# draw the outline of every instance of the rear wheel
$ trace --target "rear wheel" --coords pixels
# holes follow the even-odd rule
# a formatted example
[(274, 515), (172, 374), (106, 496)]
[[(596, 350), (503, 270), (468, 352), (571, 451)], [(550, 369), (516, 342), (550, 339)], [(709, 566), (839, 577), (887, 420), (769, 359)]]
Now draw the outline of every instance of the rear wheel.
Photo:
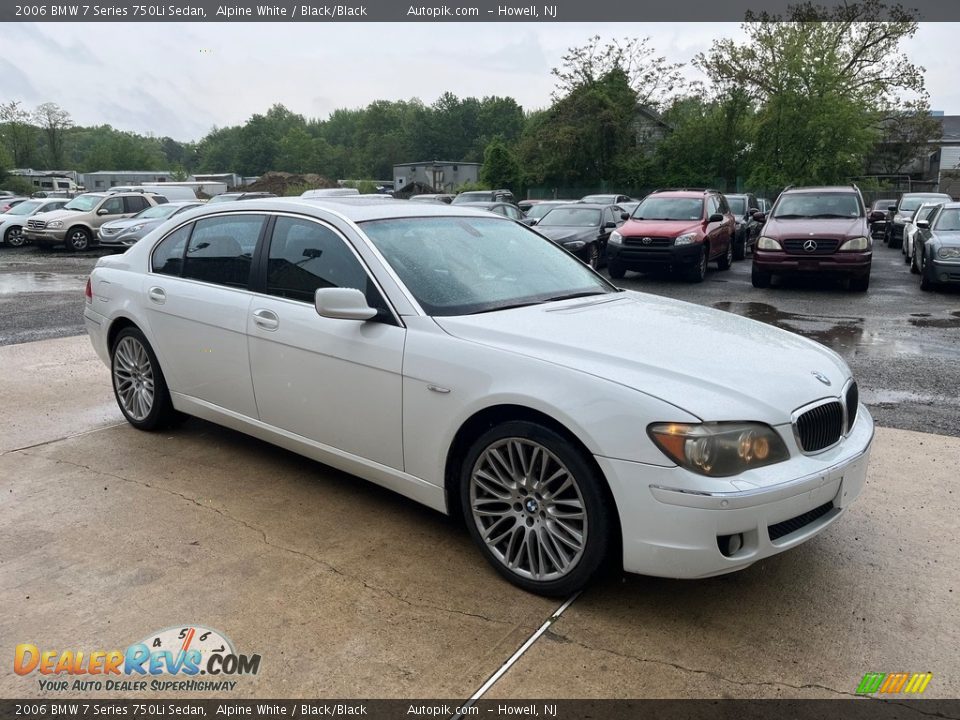
[(768, 288), (771, 283), (771, 273), (759, 270), (755, 264), (752, 268), (751, 276), (752, 284), (755, 288)]
[(726, 252), (718, 261), (718, 270), (729, 270), (735, 257), (734, 248), (733, 243), (728, 243), (728, 247)]
[(583, 588), (602, 565), (610, 544), (611, 510), (598, 473), (568, 440), (552, 430), (529, 421), (510, 421), (490, 429), (476, 440), (464, 459), (460, 480), (461, 508), (471, 535), (488, 561), (505, 579), (526, 590), (547, 596), (566, 596)]
[(8, 228), (4, 235), (5, 242), (12, 247), (20, 247), (26, 242), (22, 234), (22, 227), (18, 226), (13, 226)]
[(600, 249), (598, 243), (594, 242), (589, 245), (587, 251), (587, 263), (593, 270), (598, 270), (600, 265)]
[(703, 281), (706, 275), (707, 264), (708, 260), (708, 247), (705, 245), (701, 247), (699, 256), (696, 264), (686, 270), (685, 276), (688, 281), (694, 283), (699, 283)]
[(745, 234), (741, 239), (735, 242), (735, 246), (733, 252), (733, 260), (742, 260), (746, 257), (747, 251), (747, 239)]
[(920, 288), (924, 291), (933, 291), (935, 288), (935, 283), (929, 274), (926, 257), (923, 254), (920, 258), (919, 275), (920, 273)]
[(166, 383), (153, 350), (141, 331), (134, 327), (127, 327), (120, 331), (114, 341), (111, 351), (111, 368), (112, 382), (116, 398), (121, 411), (130, 424), (141, 430), (154, 430), (170, 424), (179, 415), (173, 408)]

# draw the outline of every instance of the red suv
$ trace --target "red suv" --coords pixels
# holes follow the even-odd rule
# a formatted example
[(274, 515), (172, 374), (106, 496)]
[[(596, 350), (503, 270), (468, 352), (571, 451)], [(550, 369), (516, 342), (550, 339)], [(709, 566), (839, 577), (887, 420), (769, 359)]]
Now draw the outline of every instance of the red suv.
[(717, 191), (700, 189), (657, 190), (643, 199), (631, 216), (623, 215), (626, 222), (618, 229), (610, 234), (607, 245), (608, 271), (613, 279), (623, 278), (627, 270), (644, 272), (657, 269), (668, 268), (681, 273), (691, 282), (700, 282), (705, 278), (707, 262), (716, 261), (720, 270), (729, 269), (733, 259), (733, 242), (735, 230), (735, 220), (723, 195)]
[(872, 243), (862, 195), (856, 186), (786, 188), (779, 196), (768, 216), (756, 214), (755, 219), (765, 222), (753, 256), (752, 279), (754, 287), (763, 288), (770, 286), (772, 275), (814, 275), (847, 277), (853, 290), (866, 291), (869, 285), (872, 257)]

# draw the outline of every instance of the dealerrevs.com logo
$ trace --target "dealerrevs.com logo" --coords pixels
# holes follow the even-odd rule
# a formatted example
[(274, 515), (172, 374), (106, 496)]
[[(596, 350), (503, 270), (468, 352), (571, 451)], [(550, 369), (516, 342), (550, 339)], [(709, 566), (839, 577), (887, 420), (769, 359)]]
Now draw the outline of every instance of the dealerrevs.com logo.
[(906, 672), (886, 673), (867, 672), (864, 676), (856, 690), (856, 694), (922, 694), (926, 689), (932, 678), (932, 673), (910, 673)]
[(231, 641), (219, 631), (199, 625), (185, 625), (167, 628), (151, 634), (123, 650), (66, 650), (45, 649), (30, 643), (17, 644), (14, 656), (14, 672), (21, 676), (36, 676), (40, 690), (45, 692), (112, 691), (232, 691), (238, 683), (232, 677), (258, 674), (261, 658), (259, 654), (237, 654)]

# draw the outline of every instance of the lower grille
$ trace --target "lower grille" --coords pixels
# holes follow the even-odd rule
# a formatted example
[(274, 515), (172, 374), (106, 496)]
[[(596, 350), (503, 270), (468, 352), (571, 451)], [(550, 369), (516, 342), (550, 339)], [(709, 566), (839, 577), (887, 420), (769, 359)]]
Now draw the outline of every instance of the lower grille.
[(814, 522), (825, 515), (834, 508), (832, 501), (814, 509), (790, 519), (781, 522), (768, 527), (769, 538), (773, 542), (780, 538), (799, 530)]
[(849, 433), (855, 423), (858, 411), (859, 399), (859, 395), (857, 383), (853, 381), (847, 390), (845, 399), (845, 403), (847, 410), (847, 417), (846, 432)]
[[(839, 240), (835, 239), (793, 238), (783, 240), (783, 246), (785, 251), (790, 254), (813, 255), (833, 254), (839, 246)], [(813, 250), (808, 250), (804, 247), (808, 242), (813, 246)]]
[(839, 441), (844, 432), (844, 416), (843, 405), (838, 401), (831, 401), (816, 406), (797, 417), (794, 426), (798, 442), (802, 450), (807, 453), (814, 452), (827, 448)]

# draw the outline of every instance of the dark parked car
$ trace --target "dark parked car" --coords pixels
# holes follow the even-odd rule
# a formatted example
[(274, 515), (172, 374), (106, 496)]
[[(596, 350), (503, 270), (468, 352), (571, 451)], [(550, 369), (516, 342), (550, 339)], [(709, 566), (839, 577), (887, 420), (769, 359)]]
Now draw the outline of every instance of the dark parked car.
[(773, 275), (809, 275), (849, 277), (851, 290), (866, 291), (869, 285), (872, 256), (872, 247), (864, 204), (859, 189), (852, 186), (788, 188), (781, 193), (768, 216), (758, 215), (758, 220), (766, 220), (753, 256), (752, 279), (755, 288), (769, 287)]
[(515, 205), (515, 199), (513, 193), (507, 189), (499, 189), (497, 190), (471, 191), (462, 192), (453, 199), (452, 204), (483, 202), (504, 202)]
[(951, 202), (940, 206), (929, 220), (917, 220), (918, 229), (914, 239), (916, 244), (915, 252), (918, 258), (921, 290), (931, 291), (941, 284), (960, 284), (960, 203)]
[(659, 190), (647, 196), (619, 229), (611, 233), (607, 245), (608, 271), (613, 279), (623, 278), (627, 269), (643, 272), (659, 269), (668, 269), (682, 273), (690, 282), (700, 282), (705, 278), (707, 262), (716, 261), (720, 270), (730, 269), (733, 258), (733, 240), (735, 221), (722, 194), (714, 190), (683, 190)]
[(885, 239), (885, 231), (887, 223), (887, 213), (890, 206), (896, 206), (897, 199), (880, 199), (873, 202), (870, 209), (869, 219), (870, 234), (873, 239)]
[(573, 200), (544, 200), (525, 205), (523, 201), (518, 204), (520, 208), (529, 219), (540, 219), (554, 208), (559, 206), (578, 202)]
[(595, 269), (599, 268), (605, 256), (607, 244), (610, 233), (622, 224), (621, 214), (625, 211), (618, 206), (586, 203), (571, 204), (555, 206), (535, 223), (538, 231), (575, 255)]
[(578, 201), (582, 203), (601, 204), (607, 205), (614, 204), (619, 204), (622, 202), (629, 202), (633, 200), (631, 197), (620, 194), (591, 194), (583, 197)]
[(900, 247), (902, 243), (904, 226), (912, 218), (913, 214), (922, 204), (933, 201), (948, 203), (952, 201), (951, 196), (941, 193), (904, 193), (896, 204), (892, 203), (888, 206), (885, 225), (885, 244), (889, 247)]
[(752, 194), (726, 194), (725, 196), (736, 223), (734, 246), (734, 260), (741, 260), (745, 258), (747, 253), (754, 247), (759, 236), (762, 224), (754, 218), (755, 213), (761, 212), (760, 205), (756, 197)]

